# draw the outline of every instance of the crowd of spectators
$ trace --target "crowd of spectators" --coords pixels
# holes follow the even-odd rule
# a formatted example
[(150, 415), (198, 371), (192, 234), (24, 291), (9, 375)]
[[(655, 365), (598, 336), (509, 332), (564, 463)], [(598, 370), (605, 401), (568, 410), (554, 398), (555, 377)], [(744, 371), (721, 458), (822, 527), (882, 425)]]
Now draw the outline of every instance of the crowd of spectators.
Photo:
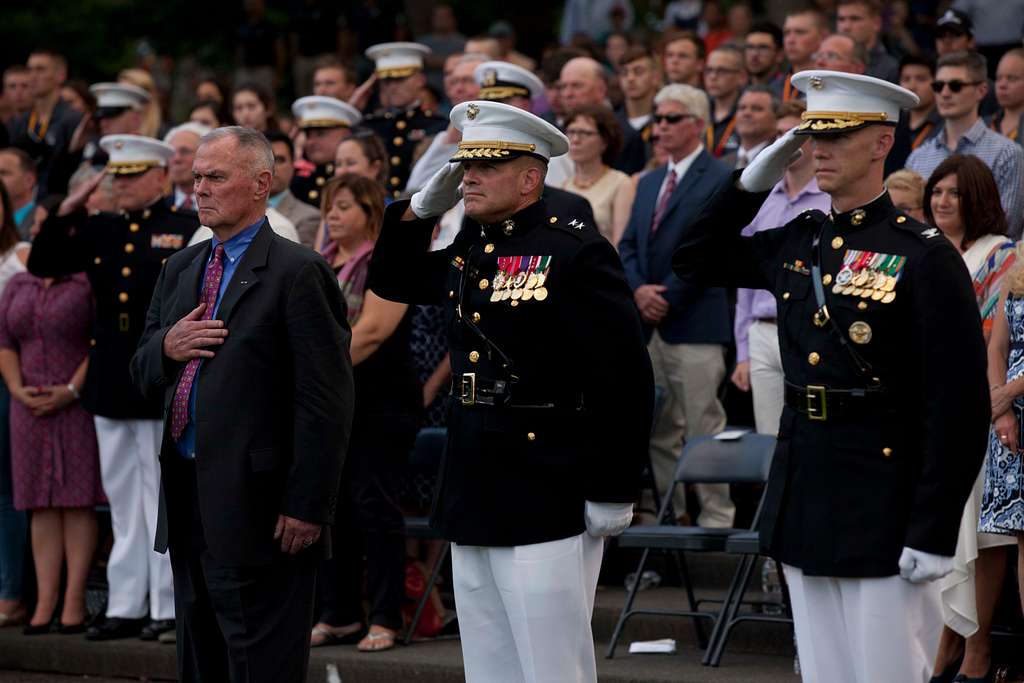
[[(775, 24), (745, 1), (668, 2), (658, 30), (639, 25), (631, 2), (567, 0), (559, 44), (533, 56), (520, 53), (512, 25), (497, 21), (486, 34), (465, 37), (452, 7), (438, 3), (422, 43), (422, 69), (359, 78), (364, 62), (343, 61), (329, 44), (300, 45), (292, 64), (284, 64), (284, 48), (268, 34), (257, 2), (239, 35), (239, 62), (230, 87), (212, 77), (195, 82), (185, 121), (168, 121), (161, 112), (165, 94), (145, 69), (127, 69), (92, 87), (68, 78), (76, 72), (58, 50), (40, 47), (4, 69), (0, 135), (0, 374), (0, 620), (8, 624), (80, 624), (84, 616), (84, 583), (98, 541), (94, 507), (103, 503), (92, 422), (76, 401), (88, 361), (91, 304), (84, 278), (38, 278), (24, 271), (32, 238), (63, 197), (92, 182), (89, 211), (121, 211), (121, 198), (108, 181), (96, 179), (107, 163), (100, 137), (125, 133), (160, 138), (173, 147), (164, 196), (177, 211), (195, 210), (190, 163), (204, 133), (231, 123), (260, 130), (272, 144), (275, 163), (269, 218), (277, 231), (323, 254), (336, 273), (349, 308), (358, 401), (355, 426), (334, 535), (336, 554), (321, 577), (321, 610), (311, 643), (357, 642), (366, 650), (389, 648), (402, 625), (406, 554), (401, 515), (429, 506), (429, 481), (409, 482), (402, 465), (420, 426), (442, 426), (449, 374), (441, 308), (389, 303), (365, 288), (368, 266), (386, 205), (421, 188), (455, 151), (461, 136), (442, 114), (458, 103), (484, 96), (531, 111), (560, 127), (571, 141), (568, 155), (551, 160), (546, 185), (589, 200), (597, 228), (619, 251), (666, 400), (652, 432), (651, 460), (658, 489), (668, 489), (683, 440), (745, 422), (774, 435), (782, 408), (783, 379), (773, 297), (760, 291), (689, 288), (672, 274), (669, 261), (684, 229), (708, 198), (782, 133), (800, 123), (804, 103), (790, 76), (814, 68), (875, 76), (911, 89), (921, 102), (896, 122), (896, 144), (887, 161), (888, 189), (897, 208), (937, 229), (959, 248), (975, 284), (983, 324), (1003, 369), (1015, 370), (1020, 347), (1004, 301), (1016, 299), (1024, 265), (1015, 248), (1024, 227), (1024, 152), (1019, 128), (1024, 116), (1024, 8), (1021, 3), (957, 0), (922, 18), (915, 3), (837, 0), (792, 8)], [(945, 593), (966, 621), (951, 621), (935, 666), (941, 671), (966, 649), (965, 671), (984, 673), (990, 650), (987, 635), (1013, 532), (978, 534), (978, 523), (998, 508), (1022, 521), (1020, 486), (1008, 493), (982, 474), (965, 514), (958, 568)], [(774, 189), (746, 234), (782, 225), (806, 209), (830, 210), (830, 199), (817, 187), (810, 147)], [(714, 528), (734, 525), (738, 511), (727, 486), (695, 486), (695, 511), (681, 489), (673, 505), (679, 519)], [(1004, 372), (993, 380), (993, 419), (1018, 437), (1024, 391)], [(337, 112), (345, 124), (303, 119), (303, 100), (279, 108), (279, 73), (290, 65), (298, 96)], [(462, 221), (459, 205), (438, 221), (433, 248), (449, 245)], [(33, 614), (23, 586), (22, 558), (31, 547), (37, 586)], [(124, 97), (114, 107), (104, 103), (112, 86)]]

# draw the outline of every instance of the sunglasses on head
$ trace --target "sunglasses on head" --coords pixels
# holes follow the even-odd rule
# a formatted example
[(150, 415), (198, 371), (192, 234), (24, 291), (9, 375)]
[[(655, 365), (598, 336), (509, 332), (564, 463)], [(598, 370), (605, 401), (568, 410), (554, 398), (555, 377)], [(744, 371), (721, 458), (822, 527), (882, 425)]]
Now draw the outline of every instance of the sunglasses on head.
[(943, 81), (941, 80), (933, 80), (931, 84), (931, 89), (936, 93), (941, 93), (944, 87), (948, 85), (952, 93), (958, 93), (966, 86), (970, 86), (979, 84), (979, 82), (964, 81), (958, 80)]
[(671, 114), (665, 115), (659, 114), (655, 114), (651, 117), (654, 123), (660, 123), (664, 121), (671, 124), (675, 124), (687, 118), (693, 118), (693, 114)]

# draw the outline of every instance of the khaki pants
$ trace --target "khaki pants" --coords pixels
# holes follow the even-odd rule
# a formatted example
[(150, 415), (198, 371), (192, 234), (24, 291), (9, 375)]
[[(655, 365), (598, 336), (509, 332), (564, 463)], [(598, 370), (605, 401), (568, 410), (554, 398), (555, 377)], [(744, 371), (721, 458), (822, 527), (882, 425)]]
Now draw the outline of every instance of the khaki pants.
[(777, 435), (784, 402), (784, 373), (782, 367), (777, 325), (773, 323), (756, 321), (750, 326), (748, 335), (750, 371), (750, 380), (756, 428), (759, 434)]
[[(668, 344), (655, 332), (648, 346), (654, 372), (655, 384), (666, 390), (664, 406), (656, 421), (651, 440), (651, 461), (660, 496), (664, 496), (673, 480), (683, 440), (720, 432), (726, 426), (726, 416), (718, 396), (718, 389), (725, 375), (724, 347), (713, 344)], [(701, 509), (697, 522), (700, 526), (726, 528), (732, 526), (736, 508), (730, 499), (728, 484), (698, 484), (695, 488)], [(674, 512), (679, 515), (686, 511), (685, 491), (682, 486), (676, 488), (673, 500)]]

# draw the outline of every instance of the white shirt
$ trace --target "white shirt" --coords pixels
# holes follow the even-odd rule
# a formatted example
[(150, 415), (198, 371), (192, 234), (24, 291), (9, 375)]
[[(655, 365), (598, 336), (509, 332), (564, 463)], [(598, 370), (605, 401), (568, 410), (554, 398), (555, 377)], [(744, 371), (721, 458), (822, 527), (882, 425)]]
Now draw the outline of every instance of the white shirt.
[(700, 143), (695, 150), (688, 155), (675, 162), (669, 162), (667, 171), (661, 187), (658, 194), (658, 199), (655, 205), (657, 207), (667, 186), (671, 172), (675, 173), (677, 187), (698, 155), (704, 150), (704, 146)]
[(744, 149), (741, 145), (737, 152), (737, 157), (736, 168), (743, 168), (751, 162), (759, 153), (765, 149), (768, 144), (768, 140), (748, 149)]
[(641, 116), (635, 117), (630, 117), (628, 120), (632, 128), (636, 130), (641, 130), (648, 122), (651, 118), (651, 114), (646, 114)]
[[(266, 218), (270, 221), (273, 231), (280, 236), (297, 243), (301, 240), (293, 223), (278, 211), (268, 206), (266, 210)], [(192, 246), (202, 241), (209, 239), (213, 236), (212, 230), (205, 226), (200, 226), (193, 235), (187, 246)]]
[(181, 207), (183, 201), (188, 201), (186, 208), (193, 210), (197, 210), (197, 208), (194, 194), (187, 194), (183, 192), (176, 186), (174, 189), (174, 206)]

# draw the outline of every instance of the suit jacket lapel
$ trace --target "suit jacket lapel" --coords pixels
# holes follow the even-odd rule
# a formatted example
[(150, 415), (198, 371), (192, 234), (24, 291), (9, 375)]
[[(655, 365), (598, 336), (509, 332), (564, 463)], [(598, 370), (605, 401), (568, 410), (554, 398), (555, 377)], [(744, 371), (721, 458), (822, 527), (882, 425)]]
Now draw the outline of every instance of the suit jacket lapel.
[(648, 177), (650, 178), (650, 187), (653, 193), (649, 200), (643, 202), (644, 211), (643, 218), (643, 223), (644, 229), (638, 230), (638, 249), (641, 253), (646, 254), (647, 246), (650, 237), (653, 220), (661, 188), (668, 171), (667, 165), (659, 167), (651, 172)]
[(234, 310), (245, 295), (259, 284), (259, 279), (254, 271), (266, 266), (269, 248), (274, 234), (266, 218), (257, 232), (238, 265), (220, 303), (216, 318), (227, 323)]
[[(175, 304), (175, 313), (172, 317), (174, 321), (179, 320), (193, 310), (199, 303), (201, 285), (209, 255), (209, 247), (200, 249), (186, 268), (179, 273), (179, 285), (176, 290), (178, 294)], [(180, 284), (185, 284), (184, 290)]]

